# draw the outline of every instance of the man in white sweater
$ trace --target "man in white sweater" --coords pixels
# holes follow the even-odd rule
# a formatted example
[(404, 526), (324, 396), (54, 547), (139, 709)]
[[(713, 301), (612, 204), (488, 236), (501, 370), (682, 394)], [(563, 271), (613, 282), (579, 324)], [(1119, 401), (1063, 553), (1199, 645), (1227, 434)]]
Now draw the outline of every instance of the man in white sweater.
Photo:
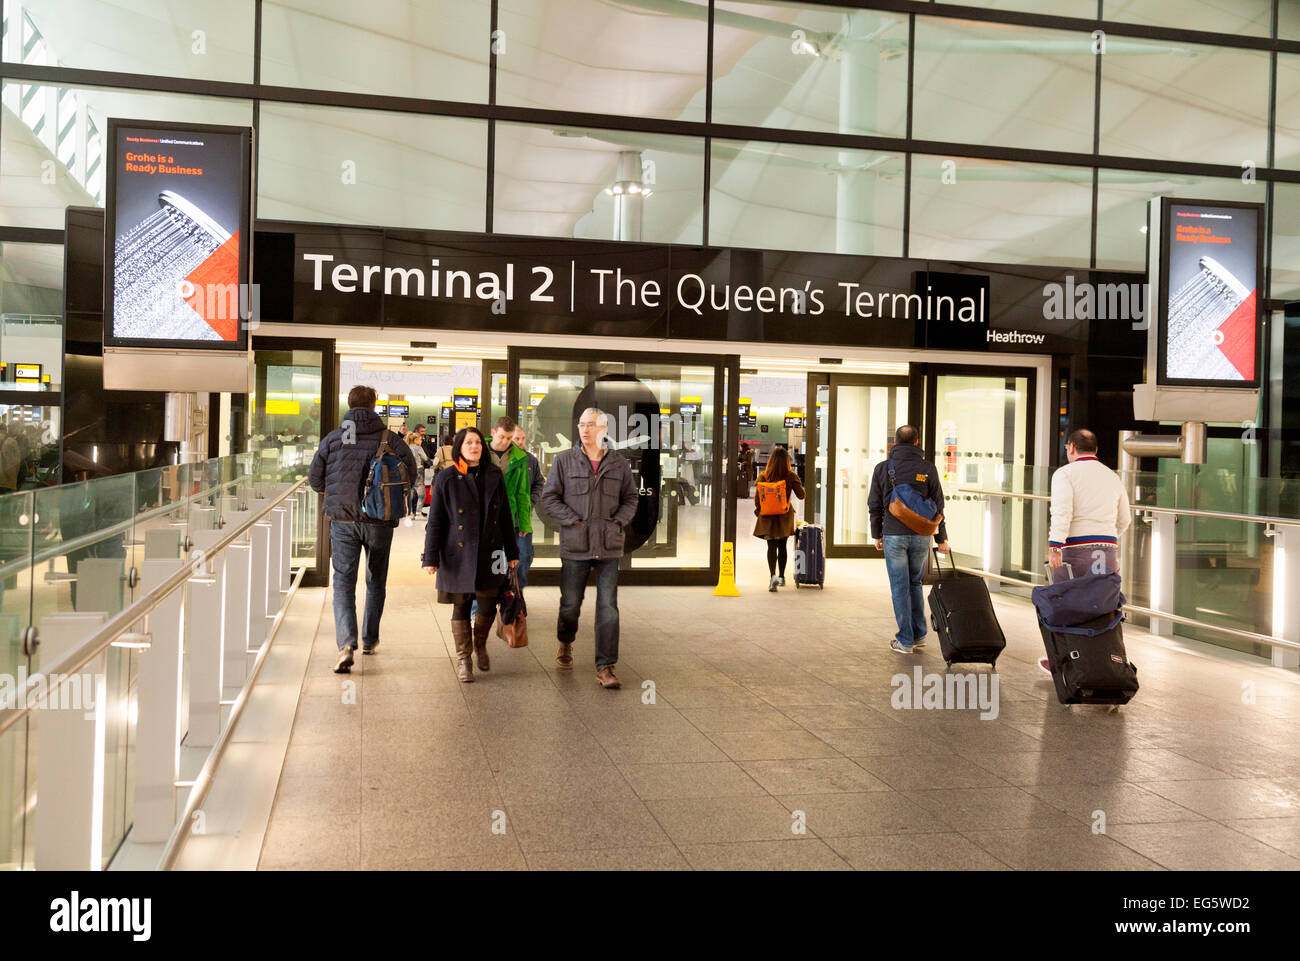
[[(1054, 581), (1068, 577), (1067, 566), (1075, 577), (1118, 571), (1118, 541), (1130, 525), (1132, 517), (1127, 493), (1118, 475), (1099, 461), (1096, 455), (1098, 446), (1095, 434), (1088, 430), (1075, 430), (1068, 437), (1066, 451), (1069, 462), (1052, 476), (1048, 559)], [(1046, 657), (1038, 662), (1045, 672), (1050, 673)]]

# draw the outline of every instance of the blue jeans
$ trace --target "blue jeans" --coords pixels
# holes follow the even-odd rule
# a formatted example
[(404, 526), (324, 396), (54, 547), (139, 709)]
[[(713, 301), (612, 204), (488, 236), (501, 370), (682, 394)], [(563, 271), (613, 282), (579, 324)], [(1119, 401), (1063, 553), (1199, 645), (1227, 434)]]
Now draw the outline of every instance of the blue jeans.
[(883, 537), (885, 562), (890, 585), (894, 613), (899, 630), (895, 636), (901, 646), (910, 649), (914, 643), (924, 638), (927, 632), (927, 625), (922, 585), (922, 580), (931, 543), (931, 537), (919, 535), (890, 535)]
[(560, 606), (557, 621), (557, 638), (562, 643), (572, 643), (576, 635), (580, 612), (590, 571), (596, 571), (597, 600), (595, 629), (596, 669), (615, 665), (618, 659), (619, 633), (619, 613), (617, 605), (617, 581), (619, 558), (570, 560), (562, 558)]
[[(521, 590), (527, 586), (527, 574), (534, 557), (534, 552), (531, 532), (527, 534), (516, 532), (519, 555), (519, 562), (517, 567), (518, 579)], [(470, 619), (476, 617), (478, 608), (477, 597), (471, 602)]]
[(358, 630), (355, 592), (362, 548), (366, 555), (366, 597), (361, 638), (363, 644), (369, 646), (379, 642), (379, 628), (386, 596), (386, 584), (393, 531), (392, 527), (367, 523), (331, 521), (330, 529), (333, 575), (333, 604), (338, 650), (357, 646)]

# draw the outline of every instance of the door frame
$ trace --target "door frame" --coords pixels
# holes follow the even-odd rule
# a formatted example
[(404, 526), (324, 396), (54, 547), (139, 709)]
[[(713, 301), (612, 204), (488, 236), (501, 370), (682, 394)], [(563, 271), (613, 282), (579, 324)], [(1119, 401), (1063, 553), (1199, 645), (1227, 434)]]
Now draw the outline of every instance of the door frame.
[[(317, 350), (321, 352), (321, 438), (339, 424), (340, 365), (341, 359), (336, 350), (335, 338), (274, 337), (251, 334), (249, 349), (255, 365), (257, 350)], [(328, 587), (331, 568), (331, 554), (328, 522), (323, 515), (324, 495), (317, 497), (317, 534), (315, 566), (306, 570), (301, 583), (303, 587)], [(246, 408), (246, 423), (250, 429), (256, 409), (256, 395), (260, 382), (248, 397)]]
[[(1007, 365), (931, 364), (927, 366), (926, 383), (925, 428), (922, 439), (927, 458), (938, 467), (937, 423), (937, 380), (942, 375), (1000, 377), (1007, 379), (1025, 377), (1027, 384), (1027, 404), (1024, 441), (1026, 453), (1025, 468), (1032, 468), (1035, 464), (1035, 451), (1037, 444), (1037, 412), (1038, 368)], [(1033, 557), (1033, 526), (1027, 522), (1024, 526), (1024, 557)], [(955, 494), (956, 490), (944, 492), (946, 498)], [(1003, 543), (1004, 555), (1011, 545)], [(1029, 506), (1031, 502), (1024, 502), (1024, 506)]]
[[(899, 412), (906, 419), (912, 408), (911, 378), (907, 375), (869, 374), (848, 374), (830, 373), (828, 381), (828, 402), (830, 406), (827, 429), (829, 434), (827, 446), (828, 459), (825, 476), (829, 485), (827, 492), (825, 528), (826, 557), (831, 558), (880, 558), (884, 555), (870, 542), (863, 544), (835, 544), (834, 537), (836, 515), (835, 506), (835, 490), (837, 463), (837, 445), (835, 441), (837, 435), (839, 406), (836, 390), (842, 386), (880, 386), (890, 388), (904, 388), (908, 390), (907, 410)], [(887, 450), (892, 444), (892, 431), (887, 443)], [(815, 406), (815, 388), (812, 389)]]
[[(721, 419), (728, 389), (735, 391), (735, 377), (728, 378), (728, 371), (736, 367), (738, 359), (730, 355), (675, 353), (628, 350), (596, 350), (509, 345), (507, 351), (507, 410), (513, 419), (519, 407), (520, 361), (525, 360), (577, 361), (588, 363), (589, 378), (601, 363), (709, 366), (714, 370), (713, 403), (714, 408), (712, 467), (713, 485), (710, 508), (710, 542), (708, 567), (696, 569), (619, 568), (619, 584), (636, 585), (711, 585), (717, 583), (720, 567), (721, 546), (724, 523), (734, 531), (736, 503), (724, 481), (724, 446), (732, 439), (735, 417), (729, 418), (726, 430), (722, 431)], [(532, 567), (529, 572), (529, 583), (541, 586), (558, 586), (561, 570)]]

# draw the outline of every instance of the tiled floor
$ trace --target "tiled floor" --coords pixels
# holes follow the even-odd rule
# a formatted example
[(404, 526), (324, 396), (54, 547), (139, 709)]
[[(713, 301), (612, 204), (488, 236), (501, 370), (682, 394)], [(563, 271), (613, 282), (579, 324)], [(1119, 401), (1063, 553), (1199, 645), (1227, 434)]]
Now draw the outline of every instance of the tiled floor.
[(767, 590), (757, 543), (740, 545), (741, 598), (715, 598), (704, 588), (622, 588), (621, 692), (600, 690), (592, 668), (592, 590), (569, 673), (554, 670), (557, 589), (529, 590), (531, 646), (517, 651), (491, 638), (492, 670), (465, 686), (455, 679), (448, 620), (415, 560), (419, 530), (399, 529), (379, 654), (358, 659), (352, 675), (331, 674), (335, 645), (329, 604), (324, 609), (261, 860), (261, 868), (804, 869), (1300, 869), (1300, 676), (1203, 646), (1190, 651), (1132, 628), (1125, 635), (1144, 687), (1119, 714), (1096, 708), (1063, 709), (1033, 662), (1042, 649), (1030, 606), (1020, 599), (995, 599), (1009, 644), (999, 666), (998, 717), (982, 721), (975, 711), (894, 709), (891, 678), (919, 663), (927, 673), (945, 669), (932, 636), (929, 651), (907, 659), (887, 649), (893, 628), (882, 563), (832, 560), (826, 591)]

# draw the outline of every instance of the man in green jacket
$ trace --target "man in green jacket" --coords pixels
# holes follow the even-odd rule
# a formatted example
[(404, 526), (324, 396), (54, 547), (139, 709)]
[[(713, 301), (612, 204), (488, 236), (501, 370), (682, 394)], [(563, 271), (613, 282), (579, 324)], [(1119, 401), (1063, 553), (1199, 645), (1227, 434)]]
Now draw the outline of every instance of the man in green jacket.
[(514, 420), (506, 415), (497, 419), (491, 434), (490, 453), (493, 461), (502, 471), (505, 476), (506, 491), (514, 520), (520, 548), (520, 562), (517, 569), (521, 588), (526, 586), (526, 574), (533, 558), (532, 531), (532, 503), (528, 453), (516, 444), (513, 439), (518, 426)]

